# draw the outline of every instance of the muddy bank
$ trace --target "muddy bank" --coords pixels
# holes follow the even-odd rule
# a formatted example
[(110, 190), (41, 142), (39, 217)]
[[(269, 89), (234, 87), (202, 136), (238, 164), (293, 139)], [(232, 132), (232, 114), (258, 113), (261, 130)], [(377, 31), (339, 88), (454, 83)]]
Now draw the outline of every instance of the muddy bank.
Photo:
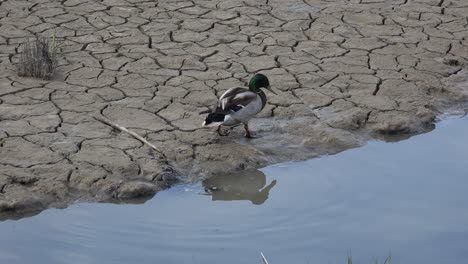
[[(304, 159), (337, 152), (362, 145), (371, 138), (390, 138), (394, 135), (412, 135), (432, 129), (435, 118), (448, 108), (467, 111), (468, 87), (467, 81), (468, 43), (467, 5), (464, 0), (320, 1), (157, 1), (67, 1), (57, 2), (4, 0), (0, 5), (0, 212), (26, 212), (54, 206), (64, 206), (73, 201), (89, 201), (118, 200), (151, 195), (178, 180), (195, 181), (215, 173), (263, 166), (283, 161)], [(251, 122), (251, 127), (258, 138), (253, 140), (243, 139), (241, 128), (235, 128), (229, 137), (220, 138), (212, 131), (198, 128), (204, 118), (197, 113), (207, 109), (224, 89), (245, 84), (257, 71), (266, 74), (278, 95), (268, 94), (269, 102), (259, 117)], [(51, 36), (56, 32), (60, 49), (58, 70), (52, 81), (45, 81), (18, 77), (14, 69), (23, 40), (32, 35)], [(102, 115), (142, 135), (161, 149), (161, 154), (151, 150), (140, 142), (95, 120), (95, 115)]]

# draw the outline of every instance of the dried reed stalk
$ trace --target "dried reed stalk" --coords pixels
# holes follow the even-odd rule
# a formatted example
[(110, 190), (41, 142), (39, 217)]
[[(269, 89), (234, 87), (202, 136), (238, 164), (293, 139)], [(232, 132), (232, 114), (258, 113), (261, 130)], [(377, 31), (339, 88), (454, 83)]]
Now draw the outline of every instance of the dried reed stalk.
[(27, 77), (31, 77), (45, 79), (50, 79), (53, 75), (55, 71), (57, 64), (57, 49), (55, 41), (55, 33), (50, 42), (48, 38), (38, 37), (33, 40), (27, 40), (23, 45), (23, 49), (20, 55), (19, 61), (17, 65), (17, 69), (20, 76)]
[(261, 256), (262, 256), (262, 260), (263, 264), (269, 264), (266, 258), (262, 252), (260, 252)]

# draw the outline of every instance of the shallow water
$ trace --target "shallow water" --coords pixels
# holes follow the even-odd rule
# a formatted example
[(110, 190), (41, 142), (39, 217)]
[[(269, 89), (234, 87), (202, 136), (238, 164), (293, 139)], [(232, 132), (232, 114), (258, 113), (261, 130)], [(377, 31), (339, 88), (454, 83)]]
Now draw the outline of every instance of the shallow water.
[(455, 264), (464, 263), (468, 258), (468, 130), (468, 117), (450, 119), (439, 123), (434, 131), (397, 143), (371, 142), (364, 147), (303, 162), (277, 164), (261, 170), (217, 178), (194, 185), (180, 185), (160, 193), (144, 204), (75, 204), (64, 210), (50, 209), (36, 216), (15, 221), (9, 220), (0, 223), (0, 263), (100, 263), (261, 263), (259, 251), (263, 252), (271, 263), (346, 263), (346, 256), (351, 252), (354, 263), (382, 263), (391, 249), (393, 263)]

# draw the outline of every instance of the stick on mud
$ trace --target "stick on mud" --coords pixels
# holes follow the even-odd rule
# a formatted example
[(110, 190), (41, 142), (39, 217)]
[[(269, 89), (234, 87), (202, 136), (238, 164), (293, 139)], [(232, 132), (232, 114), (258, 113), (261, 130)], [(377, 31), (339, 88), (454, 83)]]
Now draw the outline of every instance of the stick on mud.
[(134, 132), (116, 123), (115, 123), (108, 119), (102, 116), (93, 116), (94, 119), (112, 127), (123, 132), (125, 132), (129, 134), (138, 140), (152, 148), (158, 152), (162, 153), (155, 145), (149, 142), (141, 136)]

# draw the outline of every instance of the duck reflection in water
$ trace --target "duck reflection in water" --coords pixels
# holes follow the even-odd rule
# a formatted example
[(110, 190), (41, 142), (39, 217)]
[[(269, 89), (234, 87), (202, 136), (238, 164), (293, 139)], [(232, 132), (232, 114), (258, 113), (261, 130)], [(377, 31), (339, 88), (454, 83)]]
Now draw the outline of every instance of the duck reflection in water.
[(276, 180), (273, 180), (269, 185), (265, 187), (266, 183), (266, 177), (264, 173), (258, 170), (247, 170), (224, 175), (216, 176), (207, 179), (202, 182), (205, 189), (206, 195), (211, 195), (213, 201), (221, 200), (225, 201), (242, 200), (249, 200), (256, 205), (262, 205), (268, 198), (269, 192), (276, 184)]

